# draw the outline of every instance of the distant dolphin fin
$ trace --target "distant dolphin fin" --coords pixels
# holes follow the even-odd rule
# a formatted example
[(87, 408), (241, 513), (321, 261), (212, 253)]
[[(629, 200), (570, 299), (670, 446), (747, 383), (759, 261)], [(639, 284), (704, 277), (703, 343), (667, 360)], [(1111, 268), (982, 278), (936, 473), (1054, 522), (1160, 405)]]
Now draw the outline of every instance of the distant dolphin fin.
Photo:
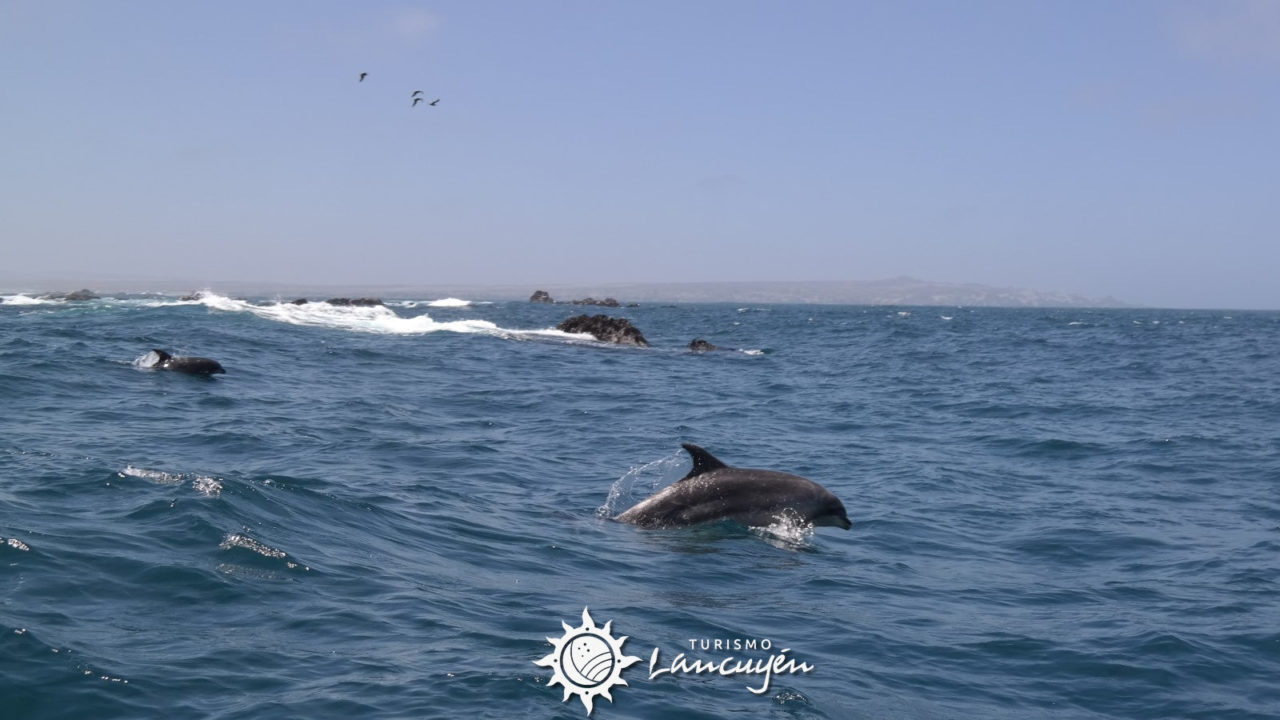
[(730, 467), (713, 456), (706, 450), (696, 445), (689, 443), (682, 443), (682, 447), (689, 453), (693, 462), (693, 467), (689, 473), (680, 480), (683, 481), (715, 470)]
[(157, 355), (157, 363), (162, 363), (168, 360), (172, 357), (169, 353), (159, 349), (152, 349), (151, 353), (152, 352)]

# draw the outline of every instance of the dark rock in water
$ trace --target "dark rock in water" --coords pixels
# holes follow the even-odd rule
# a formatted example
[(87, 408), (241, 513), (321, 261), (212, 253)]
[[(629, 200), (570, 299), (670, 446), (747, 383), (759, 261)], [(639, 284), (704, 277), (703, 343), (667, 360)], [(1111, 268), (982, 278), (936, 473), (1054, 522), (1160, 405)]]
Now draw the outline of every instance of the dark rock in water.
[(624, 318), (613, 318), (602, 314), (593, 316), (581, 315), (569, 318), (557, 325), (557, 329), (571, 333), (589, 333), (601, 341), (624, 345), (631, 345), (648, 348), (649, 344), (640, 331)]
[(308, 303), (310, 301), (306, 298), (298, 298), (289, 302), (289, 304), (298, 305), (303, 305)]
[(197, 291), (181, 297), (180, 296), (179, 301), (184, 302), (195, 302), (200, 300), (203, 296), (202, 292)]
[(703, 339), (694, 339), (689, 345), (689, 350), (696, 352), (702, 352), (720, 350), (721, 348)]
[(583, 299), (570, 301), (573, 305), (588, 305), (608, 307), (620, 307), (619, 303), (616, 299), (609, 297), (602, 299), (596, 299), (592, 297), (588, 297)]
[(88, 289), (83, 289), (67, 293), (51, 293), (41, 296), (45, 299), (73, 301), (82, 301), (98, 299), (99, 295)]
[(353, 306), (362, 307), (383, 306), (384, 304), (382, 300), (374, 298), (332, 298), (325, 301), (329, 304), (336, 306)]
[(529, 302), (534, 303), (545, 303), (549, 304), (554, 302), (551, 296), (545, 290), (536, 290), (529, 299)]

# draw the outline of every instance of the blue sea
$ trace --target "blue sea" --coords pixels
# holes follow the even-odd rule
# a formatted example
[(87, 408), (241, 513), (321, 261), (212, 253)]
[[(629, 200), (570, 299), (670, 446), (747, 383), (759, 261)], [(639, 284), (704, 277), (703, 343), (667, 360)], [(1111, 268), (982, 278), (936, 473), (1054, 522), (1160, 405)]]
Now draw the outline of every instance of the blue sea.
[[(0, 717), (19, 718), (585, 718), (587, 704), (540, 661), (590, 621), (618, 647), (610, 698), (596, 695), (591, 718), (1280, 718), (1280, 312), (960, 308), (648, 303), (608, 312), (631, 319), (652, 347), (615, 347), (552, 329), (582, 308), (469, 298), (386, 298), (386, 307), (343, 307), (207, 294), (195, 300), (144, 294), (69, 303), (8, 294), (0, 305)], [(730, 465), (790, 472), (817, 481), (844, 501), (853, 529), (732, 525), (647, 531), (609, 519), (690, 470), (681, 442), (697, 443)], [(217, 359), (227, 372), (210, 378), (141, 368), (134, 362), (153, 348)], [(768, 678), (745, 671), (781, 657), (794, 662)], [(690, 353), (691, 339), (704, 338), (727, 350)]]

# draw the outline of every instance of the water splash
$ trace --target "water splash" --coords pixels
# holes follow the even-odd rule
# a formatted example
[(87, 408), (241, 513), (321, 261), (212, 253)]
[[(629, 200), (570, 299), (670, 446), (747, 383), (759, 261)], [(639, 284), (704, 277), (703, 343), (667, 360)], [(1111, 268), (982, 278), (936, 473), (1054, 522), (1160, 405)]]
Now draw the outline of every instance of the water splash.
[(631, 469), (612, 484), (604, 504), (596, 510), (596, 516), (603, 518), (614, 517), (632, 505), (682, 477), (688, 471), (688, 461), (686, 453), (681, 450), (659, 459)]

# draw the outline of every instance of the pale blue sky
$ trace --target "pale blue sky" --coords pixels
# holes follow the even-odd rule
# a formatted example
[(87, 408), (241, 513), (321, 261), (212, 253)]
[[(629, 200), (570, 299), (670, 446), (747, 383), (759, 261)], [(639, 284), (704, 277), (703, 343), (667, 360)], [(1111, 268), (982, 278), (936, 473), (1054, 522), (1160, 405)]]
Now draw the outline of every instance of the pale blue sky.
[[(987, 2), (524, 1), (520, 2), (237, 2), (0, 0), (0, 279), (119, 276), (288, 283), (413, 284), (852, 280), (899, 276), (1056, 290), (1167, 306), (1280, 308), (1280, 0)], [(410, 92), (419, 89), (440, 105), (410, 108)]]

